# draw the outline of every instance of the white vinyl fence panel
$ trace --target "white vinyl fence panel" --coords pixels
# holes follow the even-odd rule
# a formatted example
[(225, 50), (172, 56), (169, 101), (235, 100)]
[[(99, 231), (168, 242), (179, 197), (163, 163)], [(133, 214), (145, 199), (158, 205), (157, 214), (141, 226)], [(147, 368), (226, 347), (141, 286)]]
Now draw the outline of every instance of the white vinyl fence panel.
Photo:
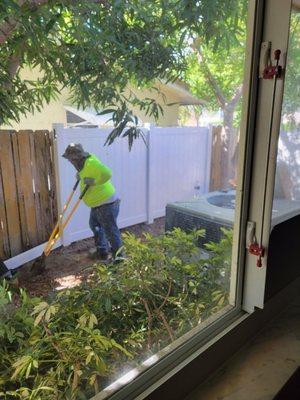
[(152, 216), (154, 218), (165, 216), (165, 208), (167, 203), (177, 201), (191, 199), (195, 195), (205, 194), (208, 191), (210, 167), (210, 152), (211, 142), (208, 128), (178, 127), (155, 127), (150, 130), (149, 135), (150, 146), (149, 155), (150, 190), (149, 194)]
[[(103, 146), (110, 129), (86, 128), (65, 128), (61, 125), (56, 125), (55, 129), (57, 137), (57, 176), (59, 192), (60, 206), (64, 204), (74, 184), (76, 172), (73, 166), (61, 156), (69, 143), (81, 143), (85, 150), (98, 156), (102, 162), (109, 166), (113, 172), (113, 182), (121, 199), (120, 215), (118, 223), (121, 228), (144, 222), (152, 222), (154, 218), (165, 216), (166, 203), (191, 198), (198, 194), (207, 192), (209, 185), (211, 136), (208, 128), (173, 127), (165, 128), (151, 127), (149, 131), (145, 129), (144, 133), (148, 143), (147, 147), (142, 139), (136, 141), (129, 153), (127, 140), (119, 139), (111, 146)], [(67, 227), (64, 233), (62, 241), (64, 245), (92, 236), (89, 226), (89, 209), (82, 203)]]

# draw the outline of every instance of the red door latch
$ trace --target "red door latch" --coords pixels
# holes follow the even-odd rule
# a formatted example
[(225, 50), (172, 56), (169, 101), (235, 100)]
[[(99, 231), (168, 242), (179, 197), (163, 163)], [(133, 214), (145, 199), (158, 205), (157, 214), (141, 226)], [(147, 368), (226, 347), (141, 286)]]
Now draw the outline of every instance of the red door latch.
[(254, 255), (258, 257), (257, 260), (257, 267), (262, 267), (262, 258), (263, 258), (265, 253), (265, 249), (261, 246), (257, 245), (259, 244), (255, 242), (253, 243), (251, 243), (248, 248), (249, 254)]

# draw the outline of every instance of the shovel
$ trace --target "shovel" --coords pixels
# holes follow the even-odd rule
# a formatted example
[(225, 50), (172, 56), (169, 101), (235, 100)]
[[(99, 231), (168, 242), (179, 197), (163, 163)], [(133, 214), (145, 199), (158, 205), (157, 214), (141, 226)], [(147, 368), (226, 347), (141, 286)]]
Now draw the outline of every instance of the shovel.
[(31, 271), (33, 271), (39, 274), (43, 272), (46, 266), (45, 262), (53, 247), (62, 235), (63, 231), (75, 212), (88, 189), (89, 185), (86, 185), (70, 212), (63, 222), (63, 218), (70, 203), (76, 190), (80, 180), (77, 180), (66, 202), (63, 207), (62, 211), (54, 228), (46, 244), (43, 252), (41, 256), (35, 260), (31, 267)]

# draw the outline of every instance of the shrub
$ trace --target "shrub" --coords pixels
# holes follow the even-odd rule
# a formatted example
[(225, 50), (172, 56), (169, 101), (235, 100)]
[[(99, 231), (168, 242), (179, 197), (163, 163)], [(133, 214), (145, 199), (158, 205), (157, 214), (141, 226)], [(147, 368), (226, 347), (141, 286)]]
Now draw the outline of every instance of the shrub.
[(87, 399), (99, 391), (123, 369), (124, 365), (135, 366), (145, 357), (154, 353), (180, 336), (226, 304), (228, 288), (227, 279), (230, 266), (231, 244), (232, 236), (229, 231), (224, 231), (224, 239), (218, 244), (207, 244), (207, 249), (210, 253), (210, 259), (205, 259), (203, 252), (196, 245), (197, 239), (204, 231), (187, 233), (177, 229), (162, 236), (156, 237), (146, 234), (142, 240), (130, 234), (123, 236), (127, 258), (123, 263), (116, 266), (94, 265), (90, 280), (75, 288), (61, 291), (52, 299), (29, 297), (25, 291), (13, 292), (5, 281), (0, 288), (0, 397), (6, 400), (17, 399), (47, 400), (70, 399)]

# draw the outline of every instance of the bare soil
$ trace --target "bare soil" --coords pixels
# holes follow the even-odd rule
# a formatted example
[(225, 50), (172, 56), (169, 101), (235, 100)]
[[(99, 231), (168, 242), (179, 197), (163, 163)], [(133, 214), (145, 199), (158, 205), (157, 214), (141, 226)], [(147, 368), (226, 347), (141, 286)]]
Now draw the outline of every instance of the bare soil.
[[(32, 295), (43, 297), (54, 291), (73, 287), (79, 285), (82, 281), (87, 279), (91, 272), (91, 268), (95, 261), (90, 258), (89, 251), (94, 248), (94, 241), (92, 237), (72, 244), (67, 247), (61, 247), (53, 251), (47, 258), (45, 271), (39, 275), (35, 275), (31, 269), (32, 263), (28, 263), (20, 268), (16, 277), (16, 284), (20, 287), (24, 287)], [(122, 232), (129, 232), (134, 234), (139, 237), (143, 237), (143, 233), (150, 233), (154, 235), (161, 235), (164, 231), (165, 218), (160, 218), (155, 220), (153, 224), (139, 224), (122, 230)]]

